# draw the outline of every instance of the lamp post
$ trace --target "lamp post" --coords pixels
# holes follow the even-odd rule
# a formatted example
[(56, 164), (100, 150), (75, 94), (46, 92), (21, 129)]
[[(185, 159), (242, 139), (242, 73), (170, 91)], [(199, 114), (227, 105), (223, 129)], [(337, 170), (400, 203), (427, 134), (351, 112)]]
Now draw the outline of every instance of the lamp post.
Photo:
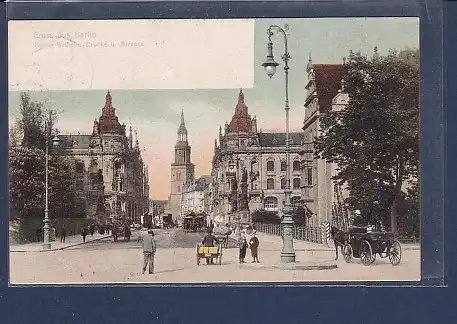
[[(236, 185), (236, 205), (237, 207), (233, 217), (235, 221), (235, 235), (237, 242), (240, 240), (241, 236), (240, 220), (240, 216), (238, 212), (240, 204), (239, 204), (238, 183), (238, 169), (239, 163), (238, 158), (236, 162), (232, 160), (229, 161), (229, 170), (230, 174), (234, 175), (232, 179), (232, 181), (235, 181)], [(230, 190), (233, 195), (233, 183), (231, 182), (231, 186)], [(233, 214), (233, 209), (232, 212)]]
[[(51, 136), (51, 115), (45, 123), (46, 141), (45, 164), (45, 213), (43, 223), (43, 249), (51, 249), (50, 236), (49, 213), (48, 194), (49, 196), (49, 143)], [(53, 136), (52, 143), (54, 147), (59, 146), (60, 140), (57, 136)]]
[(284, 29), (276, 25), (271, 25), (267, 30), (269, 42), (268, 43), (268, 52), (266, 60), (262, 65), (264, 68), (267, 75), (272, 78), (276, 71), (276, 68), (279, 64), (274, 60), (273, 51), (273, 44), (270, 37), (273, 36), (273, 29), (284, 35), (285, 51), (281, 58), (284, 62), (285, 80), (285, 102), (286, 124), (286, 176), (285, 178), (286, 182), (285, 191), (284, 189), (285, 199), (283, 209), (283, 217), (281, 222), (283, 241), (283, 248), (281, 252), (281, 262), (286, 263), (295, 262), (295, 253), (293, 245), (293, 232), (294, 222), (292, 218), (292, 214), (293, 210), (291, 204), (290, 173), (290, 152), (289, 129), (289, 109), (290, 111), (288, 95), (288, 73), (289, 67), (288, 63), (291, 58), (288, 49), (288, 42), (286, 32), (285, 30), (289, 30), (287, 24)]

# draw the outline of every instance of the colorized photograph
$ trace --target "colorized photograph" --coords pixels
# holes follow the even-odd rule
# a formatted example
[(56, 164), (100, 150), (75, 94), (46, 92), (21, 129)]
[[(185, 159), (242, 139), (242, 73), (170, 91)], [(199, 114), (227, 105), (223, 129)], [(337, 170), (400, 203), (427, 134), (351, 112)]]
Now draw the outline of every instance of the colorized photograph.
[(415, 18), (303, 18), (279, 19), (49, 21), (9, 21), (9, 285), (172, 284), (302, 283), (419, 281), (421, 277), (420, 224), (419, 123), (420, 73), (419, 20)]

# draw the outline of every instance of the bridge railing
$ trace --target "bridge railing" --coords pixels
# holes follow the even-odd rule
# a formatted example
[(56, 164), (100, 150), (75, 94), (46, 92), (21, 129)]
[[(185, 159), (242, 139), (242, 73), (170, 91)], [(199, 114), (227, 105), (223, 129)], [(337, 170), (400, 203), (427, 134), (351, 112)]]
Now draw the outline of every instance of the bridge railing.
[[(322, 236), (322, 230), (320, 227), (302, 226), (294, 226), (293, 235), (294, 239), (312, 242), (321, 244), (323, 243)], [(257, 231), (262, 233), (279, 236), (282, 236), (282, 229), (280, 224), (275, 224), (255, 223), (255, 227)]]

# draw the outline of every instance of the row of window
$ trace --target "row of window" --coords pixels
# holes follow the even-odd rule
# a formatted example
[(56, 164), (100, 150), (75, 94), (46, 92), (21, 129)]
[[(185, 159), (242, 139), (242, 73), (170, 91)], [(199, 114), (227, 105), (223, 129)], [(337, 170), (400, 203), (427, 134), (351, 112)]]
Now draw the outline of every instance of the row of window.
[[(267, 179), (267, 188), (268, 190), (272, 190), (275, 189), (275, 179), (271, 178)], [(300, 178), (294, 178), (293, 181), (293, 189), (300, 189)], [(287, 179), (283, 178), (281, 180), (281, 189), (285, 189), (286, 187), (286, 180)]]
[[(269, 161), (267, 161), (267, 172), (274, 172), (275, 170), (275, 162), (271, 160)], [(300, 162), (298, 161), (293, 161), (292, 165), (293, 171), (300, 171)], [(287, 167), (286, 161), (281, 161), (281, 171), (286, 171)]]
[[(275, 197), (266, 197), (264, 200), (264, 209), (267, 210), (278, 210), (278, 199)], [(299, 203), (300, 199), (300, 197), (296, 196), (294, 197), (292, 197), (291, 200), (292, 206), (294, 206)]]

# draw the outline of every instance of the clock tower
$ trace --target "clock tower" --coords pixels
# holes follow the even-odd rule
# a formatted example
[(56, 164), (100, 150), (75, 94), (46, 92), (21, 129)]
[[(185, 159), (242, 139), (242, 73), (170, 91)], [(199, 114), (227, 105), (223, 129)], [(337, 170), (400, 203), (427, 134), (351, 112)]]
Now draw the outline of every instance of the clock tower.
[(196, 167), (191, 162), (191, 147), (188, 142), (188, 133), (185, 124), (183, 111), (181, 114), (181, 122), (177, 132), (177, 141), (174, 149), (175, 151), (174, 163), (171, 164), (171, 189), (169, 206), (172, 216), (174, 222), (181, 219), (181, 202), (183, 187), (187, 181), (195, 179), (194, 171)]

